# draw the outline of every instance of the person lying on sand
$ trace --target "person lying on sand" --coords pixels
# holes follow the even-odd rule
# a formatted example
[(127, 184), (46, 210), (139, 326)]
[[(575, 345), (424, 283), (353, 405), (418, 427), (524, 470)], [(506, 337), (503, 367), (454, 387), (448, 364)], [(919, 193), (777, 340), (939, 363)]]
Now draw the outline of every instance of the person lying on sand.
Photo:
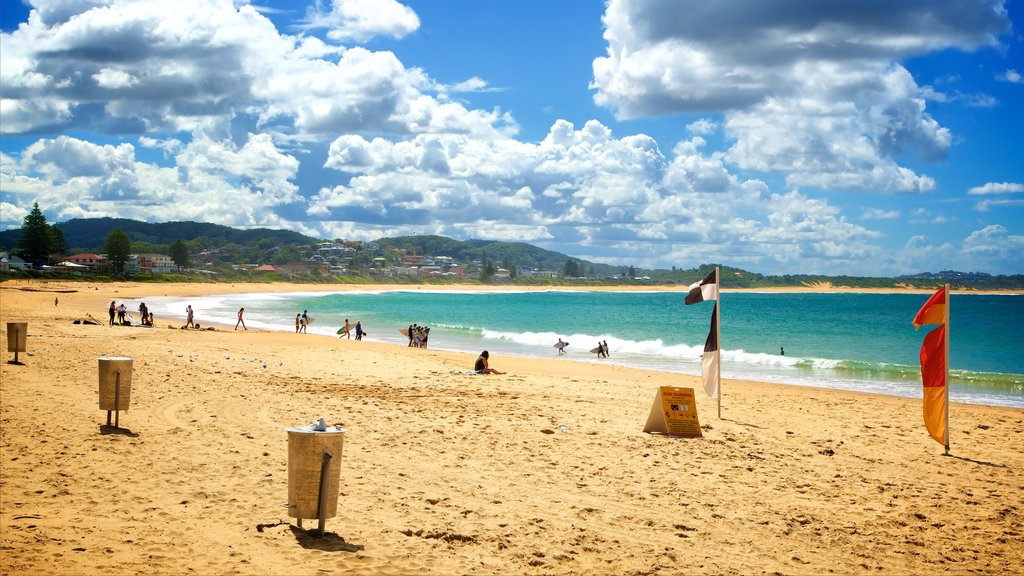
[(488, 361), (489, 357), (489, 352), (485, 349), (477, 359), (474, 367), (474, 371), (479, 374), (504, 374), (504, 373), (489, 367)]

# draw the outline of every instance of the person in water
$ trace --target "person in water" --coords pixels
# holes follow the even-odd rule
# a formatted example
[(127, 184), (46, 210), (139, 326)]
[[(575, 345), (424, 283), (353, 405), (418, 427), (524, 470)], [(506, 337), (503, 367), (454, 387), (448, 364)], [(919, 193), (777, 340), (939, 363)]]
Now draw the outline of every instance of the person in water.
[(489, 367), (489, 352), (485, 349), (477, 359), (474, 367), (474, 371), (479, 374), (504, 374), (504, 373)]

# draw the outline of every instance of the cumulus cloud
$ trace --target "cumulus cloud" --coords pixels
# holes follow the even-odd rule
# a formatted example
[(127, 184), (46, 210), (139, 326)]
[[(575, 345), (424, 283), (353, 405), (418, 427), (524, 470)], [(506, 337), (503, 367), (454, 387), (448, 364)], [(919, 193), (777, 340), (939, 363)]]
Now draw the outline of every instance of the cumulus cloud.
[(724, 112), (727, 133), (736, 140), (731, 159), (746, 168), (789, 173), (790, 185), (887, 192), (923, 192), (933, 189), (932, 179), (897, 165), (893, 159), (908, 151), (930, 161), (944, 157), (952, 136), (926, 112), (920, 88), (898, 63), (900, 59), (948, 48), (968, 49), (995, 44), (999, 35), (1009, 31), (1009, 19), (1000, 5), (984, 0), (935, 3), (901, 2), (887, 4), (847, 2), (841, 10), (834, 4), (800, 0), (769, 4), (753, 1), (713, 5), (662, 0), (610, 0), (604, 18), (607, 55), (593, 60), (595, 102), (615, 109), (619, 117), (632, 118), (678, 113)]
[[(0, 61), (0, 80), (4, 87), (2, 132), (8, 134), (87, 125), (93, 130), (119, 133), (194, 132), (227, 135), (232, 121), (241, 113), (254, 113), (262, 125), (272, 125), (284, 132), (312, 135), (367, 131), (401, 134), (448, 132), (481, 134), (513, 133), (519, 128), (509, 114), (496, 110), (471, 110), (442, 96), (444, 91), (418, 68), (406, 68), (392, 52), (331, 46), (314, 37), (282, 35), (266, 17), (247, 3), (237, 7), (231, 0), (173, 3), (156, 0), (116, 0), (88, 3), (35, 0), (33, 17), (19, 29), (2, 35), (5, 56)], [(330, 37), (361, 38), (372, 32), (402, 36), (418, 27), (418, 18), (406, 7), (394, 1), (337, 0), (325, 12), (317, 12), (319, 25), (332, 27)], [(462, 84), (461, 89), (486, 90), (476, 77)]]
[(182, 148), (173, 166), (162, 166), (137, 160), (133, 144), (99, 145), (67, 136), (38, 140), (26, 148), (19, 158), (7, 157), (0, 167), (0, 181), (5, 195), (14, 198), (21, 207), (37, 200), (56, 221), (79, 217), (97, 217), (113, 215), (147, 221), (196, 220), (241, 227), (261, 226), (297, 228), (305, 232), (314, 232), (311, 228), (290, 223), (275, 212), (274, 208), (298, 201), (297, 186), (292, 182), (299, 166), (296, 159), (277, 150), (267, 135), (250, 135), (244, 145), (236, 146), (232, 142), (198, 138)]
[(419, 18), (412, 9), (394, 0), (331, 0), (329, 7), (325, 8), (319, 0), (307, 16), (306, 29), (326, 29), (328, 38), (334, 40), (364, 42), (376, 36), (390, 36), (394, 38), (401, 38), (418, 29), (420, 24)]
[(1008, 69), (1002, 74), (1000, 79), (1004, 80), (1008, 82), (1018, 84), (1024, 81), (1020, 72), (1014, 69)]
[(602, 261), (643, 266), (667, 261), (692, 262), (696, 253), (704, 260), (726, 255), (758, 267), (801, 261), (824, 268), (837, 260), (852, 261), (870, 252), (878, 233), (847, 221), (825, 200), (813, 199), (797, 192), (773, 195), (762, 181), (738, 179), (727, 170), (722, 153), (705, 153), (703, 139), (697, 136), (678, 144), (667, 158), (651, 138), (639, 135), (616, 138), (605, 125), (591, 120), (580, 128), (562, 119), (554, 123), (543, 141), (528, 144), (509, 138), (484, 141), (458, 135), (423, 135), (404, 141), (346, 135), (333, 141), (325, 166), (349, 176), (343, 184), (321, 189), (311, 201), (306, 213), (330, 226), (332, 220), (357, 220), (363, 223), (362, 235), (369, 229), (386, 230), (399, 224), (404, 232), (526, 241), (554, 247), (571, 243), (603, 253)]
[(973, 195), (1011, 194), (1024, 192), (1024, 183), (1006, 182), (990, 182), (981, 186), (973, 187), (968, 190), (968, 194)]
[(868, 208), (862, 213), (862, 218), (868, 220), (882, 220), (895, 219), (899, 218), (901, 214), (899, 210), (884, 210), (876, 208)]

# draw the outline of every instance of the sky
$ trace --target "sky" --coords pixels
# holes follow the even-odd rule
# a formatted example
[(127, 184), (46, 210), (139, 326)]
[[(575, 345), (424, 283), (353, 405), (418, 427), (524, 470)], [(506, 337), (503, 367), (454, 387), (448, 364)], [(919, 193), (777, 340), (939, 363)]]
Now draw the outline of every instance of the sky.
[(288, 228), (317, 238), (366, 240), (416, 234), (524, 242), (596, 262), (646, 268), (686, 268), (713, 262), (762, 273), (885, 276), (951, 270), (1024, 274), (1024, 0), (695, 0), (315, 0), (311, 2), (276, 0), (0, 0), (0, 229), (17, 228), (36, 201), (49, 222), (108, 216), (158, 222), (192, 220), (238, 227)]

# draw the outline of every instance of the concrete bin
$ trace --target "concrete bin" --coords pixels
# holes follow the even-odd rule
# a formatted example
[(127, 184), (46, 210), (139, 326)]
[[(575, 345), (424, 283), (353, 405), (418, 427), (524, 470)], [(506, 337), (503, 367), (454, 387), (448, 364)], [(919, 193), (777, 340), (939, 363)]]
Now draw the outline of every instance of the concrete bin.
[[(325, 431), (316, 431), (306, 428), (287, 428), (288, 439), (288, 515), (293, 518), (304, 519), (318, 519), (322, 521), (336, 516), (340, 479), (340, 469), (345, 429), (331, 426)], [(319, 518), (319, 495), (322, 463), (324, 450), (331, 454), (326, 485), (326, 497), (324, 518)]]
[(109, 411), (127, 411), (130, 405), (133, 364), (133, 358), (111, 357), (107, 358), (99, 358), (99, 409)]
[(7, 340), (8, 352), (27, 352), (27, 322), (7, 322)]

